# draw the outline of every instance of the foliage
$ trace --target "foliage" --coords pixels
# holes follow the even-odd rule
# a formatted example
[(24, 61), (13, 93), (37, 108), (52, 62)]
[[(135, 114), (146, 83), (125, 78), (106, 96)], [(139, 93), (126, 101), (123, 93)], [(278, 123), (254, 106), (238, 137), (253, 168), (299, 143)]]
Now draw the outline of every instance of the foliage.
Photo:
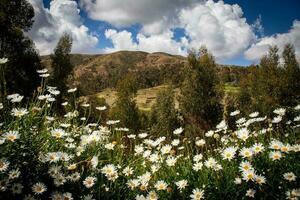
[[(51, 80), (50, 81), (52, 85), (56, 85), (60, 91), (64, 94), (67, 92), (67, 83), (68, 77), (72, 75), (73, 66), (71, 63), (70, 58), (70, 54), (72, 47), (72, 38), (69, 34), (65, 33), (66, 34), (62, 35), (58, 42), (53, 55), (51, 55), (52, 65), (53, 75)], [(61, 109), (61, 103), (63, 103), (63, 96), (62, 98), (61, 94), (57, 100), (57, 107), (60, 111)]]
[(278, 49), (276, 46), (270, 47), (269, 51), (267, 55), (263, 56), (258, 67), (253, 67), (249, 68), (250, 73), (244, 79), (241, 83), (240, 104), (245, 105), (249, 104), (260, 112), (264, 114), (270, 114), (273, 108), (277, 106), (295, 106), (300, 100), (299, 96), (300, 92), (299, 88), (300, 83), (299, 79), (300, 71), (299, 65), (295, 57), (295, 52), (292, 45), (289, 44), (285, 46), (282, 57), (283, 57), (284, 63), (283, 65), (279, 63)]
[(135, 76), (134, 76), (130, 74), (118, 81), (117, 88), (117, 96), (116, 105), (112, 108), (111, 112), (111, 116), (113, 116), (120, 120), (122, 125), (134, 131), (134, 132), (138, 131), (140, 127), (139, 112), (135, 102), (134, 97), (136, 96), (137, 90), (137, 85)]
[(151, 131), (157, 135), (166, 136), (171, 136), (173, 132), (179, 125), (179, 121), (177, 116), (177, 112), (175, 109), (175, 97), (173, 89), (170, 85), (168, 87), (160, 91), (157, 95), (156, 102), (157, 103), (153, 105), (152, 111), (151, 109), (151, 122), (152, 126)]
[[(5, 66), (1, 66), (4, 73), (7, 84), (6, 86), (1, 85), (1, 88), (6, 87), (6, 93), (17, 92), (25, 94), (29, 97), (38, 85), (40, 81), (39, 77), (36, 71), (40, 66), (40, 60), (38, 54), (34, 48), (34, 45), (28, 37), (24, 36), (24, 32), (30, 30), (33, 22), (34, 12), (33, 7), (25, 0), (14, 1), (6, 0), (1, 0), (0, 3), (0, 58), (5, 57), (9, 59), (9, 62)], [(0, 91), (3, 95), (5, 91)]]
[(300, 101), (300, 67), (298, 62), (296, 59), (294, 46), (290, 44), (286, 44), (286, 45), (283, 51), (282, 55), (284, 63), (283, 65), (284, 71), (282, 77), (283, 81), (282, 92), (280, 100), (280, 104), (284, 106), (293, 106), (297, 105)]
[(198, 127), (202, 130), (206, 131), (210, 128), (214, 126), (219, 120), (221, 116), (222, 111), (221, 104), (221, 92), (220, 88), (219, 81), (216, 71), (216, 65), (213, 56), (208, 53), (206, 48), (201, 48), (199, 58), (195, 53), (191, 53), (188, 58), (188, 66), (186, 67), (185, 78), (182, 84), (181, 89), (180, 108), (187, 123), (194, 126)]
[(56, 85), (61, 91), (65, 93), (67, 89), (67, 85), (66, 87), (67, 81), (69, 75), (70, 77), (73, 67), (70, 60), (70, 54), (72, 47), (72, 37), (68, 34), (65, 33), (59, 40), (55, 49), (54, 48), (54, 53), (55, 54), (51, 55), (52, 65), (53, 74), (52, 83)]

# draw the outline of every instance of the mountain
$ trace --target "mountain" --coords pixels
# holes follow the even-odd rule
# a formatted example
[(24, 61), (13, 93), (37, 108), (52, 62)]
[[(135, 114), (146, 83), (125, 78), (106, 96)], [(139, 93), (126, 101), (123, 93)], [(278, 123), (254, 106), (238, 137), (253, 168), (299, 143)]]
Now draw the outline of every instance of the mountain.
[[(171, 84), (178, 86), (182, 79), (182, 72), (183, 68), (187, 63), (187, 58), (182, 56), (169, 54), (160, 52), (150, 53), (139, 51), (120, 51), (115, 53), (94, 55), (76, 54), (71, 54), (71, 61), (74, 66), (73, 77), (69, 79), (69, 83), (70, 87), (77, 87), (81, 96), (84, 96), (96, 94), (108, 88), (114, 88), (119, 80), (123, 78), (128, 72), (136, 75), (137, 80), (140, 89), (150, 88), (166, 84)], [(222, 82), (234, 84), (238, 83), (241, 77), (248, 73), (245, 67), (234, 66), (218, 65), (219, 74)], [(42, 64), (51, 71), (51, 60), (50, 56), (42, 56)]]
[[(117, 81), (123, 77), (128, 73), (136, 74), (137, 80), (140, 88), (147, 88), (157, 86), (167, 82), (178, 83), (181, 70), (187, 61), (186, 57), (159, 52), (155, 53), (149, 53), (138, 51), (120, 51), (115, 53), (107, 54), (92, 55), (72, 54), (71, 57), (71, 61), (74, 66), (74, 77), (69, 81), (70, 85), (78, 88), (82, 95), (87, 95), (94, 94), (106, 88), (112, 88), (116, 86)], [(42, 64), (48, 68), (50, 68), (51, 64), (50, 56), (44, 56), (42, 59)]]

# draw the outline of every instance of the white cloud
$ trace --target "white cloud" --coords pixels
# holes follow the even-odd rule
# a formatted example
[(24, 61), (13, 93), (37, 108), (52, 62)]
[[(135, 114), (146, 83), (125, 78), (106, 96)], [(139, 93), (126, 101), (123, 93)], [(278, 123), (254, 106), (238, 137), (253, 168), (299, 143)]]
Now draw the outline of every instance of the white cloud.
[(116, 26), (121, 27), (127, 26), (135, 24), (143, 24), (144, 28), (143, 32), (149, 34), (158, 33), (162, 33), (166, 28), (170, 27), (176, 18), (179, 11), (184, 8), (192, 6), (195, 2), (199, 2), (203, 0), (80, 0), (80, 5), (86, 10), (88, 14), (92, 19), (104, 21)]
[[(132, 50), (141, 50), (150, 52), (159, 51), (164, 51), (169, 53), (186, 54), (186, 49), (194, 48), (198, 49), (201, 45), (205, 45), (215, 56), (219, 60), (235, 57), (243, 53), (256, 38), (252, 27), (248, 24), (243, 16), (242, 10), (237, 4), (233, 5), (225, 4), (223, 1), (215, 2), (211, 0), (206, 1), (200, 0), (151, 0), (153, 1), (145, 0), (81, 0), (81, 5), (93, 19), (105, 21), (119, 27), (129, 26), (133, 24), (141, 24), (142, 28), (135, 38), (137, 42), (133, 42), (133, 36), (126, 31), (116, 31), (111, 35), (105, 36), (113, 41), (114, 48), (105, 49), (111, 51), (123, 49)], [(173, 28), (183, 28), (188, 38), (182, 37), (180, 42), (176, 42), (173, 37)]]
[(117, 31), (112, 29), (109, 29), (105, 31), (105, 37), (111, 40), (113, 44), (114, 47), (112, 48), (108, 48), (107, 47), (106, 52), (110, 52), (120, 50), (136, 50), (138, 49), (136, 44), (133, 41), (131, 32), (126, 31), (126, 30), (118, 32)]
[(183, 43), (174, 41), (172, 38), (173, 36), (173, 32), (169, 31), (167, 31), (161, 34), (157, 34), (149, 36), (145, 35), (141, 33), (137, 34), (136, 38), (137, 42), (134, 42), (133, 37), (131, 33), (125, 30), (119, 32), (113, 29), (109, 29), (105, 31), (105, 37), (111, 40), (113, 44), (114, 48), (106, 48), (105, 51), (108, 52), (112, 52), (122, 50), (137, 50), (151, 52), (166, 52), (172, 54), (185, 54), (186, 52), (182, 47)]
[(237, 5), (232, 5), (226, 4), (222, 1), (216, 2), (210, 0), (203, 4), (199, 4), (193, 8), (189, 9), (183, 9), (180, 14), (180, 21), (191, 41), (189, 43), (189, 47), (198, 48), (202, 45), (206, 45), (208, 49), (212, 52), (217, 59), (222, 59), (231, 58), (240, 54), (246, 49), (255, 38), (255, 35), (250, 25), (246, 23), (246, 19), (243, 16), (242, 9)]
[(300, 21), (294, 20), (293, 25), (289, 31), (289, 32), (281, 34), (276, 34), (272, 36), (266, 37), (264, 37), (260, 39), (249, 48), (245, 53), (245, 57), (250, 60), (257, 62), (263, 55), (267, 53), (268, 50), (271, 45), (277, 45), (279, 49), (279, 53), (281, 53), (285, 44), (290, 43), (294, 45), (297, 59), (300, 60)]
[(42, 55), (49, 54), (53, 51), (61, 35), (66, 32), (71, 34), (73, 38), (73, 44), (72, 53), (81, 53), (96, 52), (96, 46), (98, 42), (98, 38), (89, 33), (89, 29), (84, 25), (79, 14), (80, 11), (76, 2), (71, 0), (52, 0), (50, 3), (50, 8), (48, 9), (44, 7), (42, 0), (28, 0), (33, 5), (35, 12), (35, 21), (32, 28), (28, 33), (29, 37), (33, 39), (37, 48)]

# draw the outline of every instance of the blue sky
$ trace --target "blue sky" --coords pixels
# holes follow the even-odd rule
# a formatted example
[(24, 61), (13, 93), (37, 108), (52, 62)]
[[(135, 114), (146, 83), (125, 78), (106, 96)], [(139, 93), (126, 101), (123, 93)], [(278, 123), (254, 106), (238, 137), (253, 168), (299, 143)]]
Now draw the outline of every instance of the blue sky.
[(164, 51), (173, 54), (186, 55), (187, 49), (198, 48), (202, 45), (206, 45), (215, 56), (219, 63), (241, 65), (247, 65), (258, 62), (259, 58), (265, 53), (269, 45), (277, 44), (280, 49), (287, 41), (294, 44), (296, 52), (300, 54), (300, 0), (239, 0), (226, 0), (222, 2), (215, 1), (191, 0), (184, 2), (180, 0), (155, 0), (151, 1), (143, 0), (136, 1), (132, 0), (101, 0), (79, 0), (75, 1), (69, 0), (51, 0), (36, 0), (29, 0), (33, 5), (36, 11), (36, 21), (29, 35), (35, 42), (41, 54), (49, 54), (54, 46), (62, 32), (70, 32), (74, 39), (73, 51), (79, 53), (107, 53), (122, 50), (139, 50), (151, 52)]

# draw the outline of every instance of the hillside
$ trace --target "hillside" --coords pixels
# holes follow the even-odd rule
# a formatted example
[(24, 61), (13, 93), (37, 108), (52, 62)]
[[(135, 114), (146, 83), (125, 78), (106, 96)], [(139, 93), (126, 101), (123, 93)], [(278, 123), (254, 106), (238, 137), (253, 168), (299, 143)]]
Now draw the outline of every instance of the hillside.
[[(82, 95), (90, 95), (101, 91), (106, 88), (114, 88), (118, 80), (128, 73), (135, 73), (137, 76), (140, 89), (141, 88), (147, 88), (157, 86), (166, 82), (174, 82), (178, 81), (178, 77), (182, 68), (186, 62), (186, 58), (185, 57), (163, 53), (149, 53), (137, 51), (119, 51), (111, 54), (89, 55), (81, 55), (77, 54), (71, 55), (71, 61), (75, 67), (74, 68), (74, 78), (69, 82), (74, 88), (74, 86), (78, 88)], [(49, 56), (44, 56), (42, 59), (42, 63), (48, 68), (50, 68), (51, 61)]]
[[(121, 51), (109, 54), (88, 55), (78, 54), (71, 54), (71, 61), (74, 66), (74, 78), (69, 81), (70, 86), (77, 87), (82, 95), (89, 95), (97, 93), (107, 88), (114, 88), (118, 80), (124, 77), (128, 73), (135, 73), (138, 80), (139, 88), (149, 88), (168, 83), (176, 84), (180, 83), (182, 76), (182, 72), (183, 66), (188, 62), (186, 57), (159, 52), (155, 53), (149, 53), (138, 51)], [(219, 72), (224, 82), (236, 82), (242, 74), (246, 73), (245, 68), (234, 66), (229, 66), (219, 65)], [(45, 67), (50, 68), (51, 64), (50, 56), (42, 56), (42, 63)]]

